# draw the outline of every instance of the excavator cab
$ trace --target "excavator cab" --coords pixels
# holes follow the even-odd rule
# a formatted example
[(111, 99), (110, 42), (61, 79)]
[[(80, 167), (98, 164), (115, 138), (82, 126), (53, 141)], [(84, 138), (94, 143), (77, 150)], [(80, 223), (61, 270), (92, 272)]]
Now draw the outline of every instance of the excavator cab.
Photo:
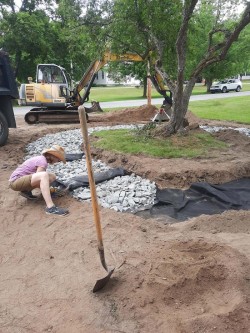
[(60, 97), (64, 97), (68, 100), (70, 96), (71, 92), (73, 88), (73, 82), (70, 76), (63, 67), (53, 64), (40, 64), (37, 66), (36, 81), (37, 83), (48, 84), (52, 84), (52, 87), (56, 85), (59, 89), (59, 95)]
[(65, 73), (65, 69), (57, 65), (51, 64), (39, 64), (37, 67), (37, 73), (36, 82), (39, 83), (54, 83), (65, 84), (70, 87), (70, 82), (68, 82), (68, 79)]
[(73, 83), (69, 75), (63, 67), (53, 64), (40, 64), (37, 66), (36, 77), (35, 83), (29, 80), (29, 84), (22, 84), (19, 91), (20, 99), (19, 104), (24, 105), (30, 105), (37, 108), (66, 108), (73, 88)]

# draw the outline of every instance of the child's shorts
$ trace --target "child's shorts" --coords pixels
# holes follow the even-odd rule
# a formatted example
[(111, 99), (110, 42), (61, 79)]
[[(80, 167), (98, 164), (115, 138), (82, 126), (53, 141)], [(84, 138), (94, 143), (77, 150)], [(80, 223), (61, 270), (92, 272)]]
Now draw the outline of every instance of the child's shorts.
[(34, 188), (31, 185), (31, 181), (32, 175), (25, 175), (27, 176), (23, 176), (15, 180), (16, 181), (9, 182), (9, 186), (12, 190), (17, 191), (30, 191)]

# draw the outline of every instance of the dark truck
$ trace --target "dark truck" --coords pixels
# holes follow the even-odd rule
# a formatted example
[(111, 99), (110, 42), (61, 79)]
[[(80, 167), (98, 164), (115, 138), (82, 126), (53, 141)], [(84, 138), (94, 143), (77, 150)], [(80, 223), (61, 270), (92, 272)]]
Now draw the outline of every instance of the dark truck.
[(18, 91), (15, 79), (14, 74), (11, 67), (9, 58), (6, 52), (0, 50), (0, 146), (4, 146), (7, 141), (9, 133), (9, 128), (16, 128), (16, 123), (13, 110), (12, 99), (18, 99), (19, 97)]

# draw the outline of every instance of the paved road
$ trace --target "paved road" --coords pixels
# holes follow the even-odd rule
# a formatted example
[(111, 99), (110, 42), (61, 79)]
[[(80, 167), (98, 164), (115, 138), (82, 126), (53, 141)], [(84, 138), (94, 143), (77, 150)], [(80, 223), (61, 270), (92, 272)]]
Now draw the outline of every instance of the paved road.
[[(235, 98), (244, 96), (248, 96), (250, 95), (250, 91), (246, 91), (248, 92), (237, 92), (239, 93), (234, 92), (223, 94), (224, 93), (213, 94), (195, 95), (191, 96), (190, 101), (194, 101), (207, 100), (222, 98)], [(102, 108), (106, 108), (127, 107), (134, 107), (143, 105), (147, 104), (147, 99), (142, 99), (138, 100), (117, 101), (111, 102), (102, 102), (100, 103)], [(19, 115), (25, 115), (31, 108), (32, 107), (28, 107), (24, 106), (25, 107), (14, 107), (14, 113), (16, 116)], [(152, 100), (152, 104), (157, 105), (161, 104), (163, 100), (163, 98), (155, 98), (153, 99)], [(91, 106), (88, 102), (84, 105), (87, 107)]]

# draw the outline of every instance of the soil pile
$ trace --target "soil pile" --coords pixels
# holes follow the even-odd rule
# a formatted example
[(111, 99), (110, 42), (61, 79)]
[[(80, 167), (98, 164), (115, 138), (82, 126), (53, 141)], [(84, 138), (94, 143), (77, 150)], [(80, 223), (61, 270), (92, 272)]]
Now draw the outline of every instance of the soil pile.
[(225, 129), (218, 132), (213, 135), (218, 138), (220, 140), (226, 142), (230, 145), (231, 148), (238, 149), (240, 153), (240, 154), (249, 153), (250, 151), (250, 138), (245, 135), (235, 130), (231, 129)]
[[(126, 108), (118, 111), (114, 111), (103, 114), (93, 114), (89, 116), (90, 122), (108, 122), (115, 123), (113, 122), (123, 123), (127, 123), (131, 124), (139, 122), (143, 123), (144, 122), (150, 122), (154, 116), (158, 113), (159, 109), (153, 105), (149, 106), (147, 105), (143, 105), (135, 108)], [(201, 120), (190, 111), (188, 111), (186, 115), (187, 121), (188, 119), (189, 124), (201, 123)]]
[(134, 109), (129, 108), (121, 109), (123, 110), (109, 112), (105, 114), (92, 115), (91, 121), (95, 121), (100, 122), (98, 121), (112, 122), (127, 123), (131, 124), (135, 122), (143, 122), (147, 121), (149, 122), (155, 115), (158, 111), (157, 107), (152, 105), (150, 106), (144, 105), (137, 108), (132, 108)]

